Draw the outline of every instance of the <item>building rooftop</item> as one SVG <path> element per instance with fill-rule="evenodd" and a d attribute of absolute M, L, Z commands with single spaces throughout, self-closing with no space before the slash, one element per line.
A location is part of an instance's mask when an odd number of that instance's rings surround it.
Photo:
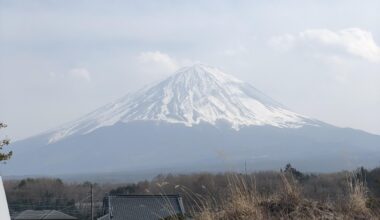
<path fill-rule="evenodd" d="M 182 197 L 178 195 L 118 195 L 116 196 L 108 196 L 108 214 L 98 219 L 99 220 L 155 220 L 164 219 L 171 216 L 182 215 L 186 214 L 183 206 Z"/>
<path fill-rule="evenodd" d="M 62 212 L 55 210 L 25 210 L 13 218 L 15 220 L 54 220 L 76 220 L 77 218 L 66 214 Z"/>

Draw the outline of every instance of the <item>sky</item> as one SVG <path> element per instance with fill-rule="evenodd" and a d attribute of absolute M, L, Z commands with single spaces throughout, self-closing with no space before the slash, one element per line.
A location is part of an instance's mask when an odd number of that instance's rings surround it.
<path fill-rule="evenodd" d="M 99 107 L 151 83 L 164 79 L 181 67 L 200 62 L 217 67 L 225 72 L 250 83 L 263 92 L 294 111 L 342 127 L 351 127 L 380 135 L 380 0 L 321 0 L 213 1 L 126 1 L 70 0 L 66 1 L 50 0 L 0 0 L 0 121 L 8 123 L 8 127 L 1 131 L 1 135 L 17 140 L 32 136 L 75 119 Z"/>

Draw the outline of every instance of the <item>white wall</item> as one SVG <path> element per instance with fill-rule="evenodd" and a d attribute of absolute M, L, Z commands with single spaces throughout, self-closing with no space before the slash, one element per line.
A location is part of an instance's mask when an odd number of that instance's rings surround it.
<path fill-rule="evenodd" d="M 10 218 L 8 206 L 6 198 L 6 194 L 5 193 L 3 184 L 1 176 L 0 177 L 0 219 L 3 220 L 10 220 Z"/>

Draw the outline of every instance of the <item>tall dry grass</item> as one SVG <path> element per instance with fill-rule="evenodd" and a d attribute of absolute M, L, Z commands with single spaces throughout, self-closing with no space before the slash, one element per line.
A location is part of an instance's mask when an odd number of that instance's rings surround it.
<path fill-rule="evenodd" d="M 346 216 L 358 219 L 379 219 L 374 216 L 376 216 L 375 211 L 368 208 L 367 205 L 369 201 L 369 191 L 365 182 L 365 178 L 359 170 L 358 172 L 352 172 L 347 175 L 347 186 L 348 196 L 347 194 L 348 199 L 344 210 L 348 215 Z"/>
<path fill-rule="evenodd" d="M 207 198 L 202 198 L 202 206 L 199 206 L 197 212 L 193 212 L 194 219 L 201 220 L 247 220 L 255 219 L 259 220 L 270 219 L 380 219 L 374 212 L 367 207 L 368 198 L 368 190 L 365 182 L 363 178 L 354 173 L 350 174 L 349 178 L 347 178 L 347 192 L 346 199 L 341 204 L 335 203 L 324 203 L 308 199 L 303 196 L 301 184 L 289 173 L 280 173 L 282 182 L 280 192 L 267 196 L 263 196 L 256 190 L 255 181 L 243 175 L 231 175 L 229 178 L 229 191 L 224 201 L 214 205 L 213 202 L 206 202 Z"/>
<path fill-rule="evenodd" d="M 212 220 L 216 219 L 225 220 L 236 220 L 240 219 L 244 220 L 253 219 L 263 219 L 263 212 L 261 207 L 259 203 L 261 199 L 257 192 L 255 188 L 254 181 L 246 176 L 242 176 L 235 174 L 229 174 L 228 179 L 229 184 L 228 189 L 227 198 L 219 204 L 215 204 L 212 206 L 202 206 L 199 212 L 194 212 L 195 219 L 202 220 Z M 206 204 L 211 204 L 209 203 L 203 203 Z"/>
<path fill-rule="evenodd" d="M 291 172 L 272 173 L 271 178 L 264 181 L 267 184 L 271 184 L 271 190 L 263 189 L 263 175 L 254 175 L 231 173 L 225 173 L 227 181 L 222 184 L 224 187 L 222 192 L 213 190 L 217 187 L 213 181 L 207 182 L 210 184 L 202 185 L 195 181 L 187 186 L 177 183 L 172 185 L 172 181 L 163 178 L 162 181 L 156 182 L 157 187 L 161 190 L 162 195 L 165 196 L 165 189 L 173 188 L 176 192 L 180 191 L 189 204 L 193 204 L 188 209 L 189 216 L 184 216 L 176 215 L 173 208 L 172 215 L 164 220 L 181 220 L 190 218 L 196 220 L 240 220 L 289 219 L 340 219 L 344 220 L 353 219 L 380 219 L 379 213 L 369 206 L 371 198 L 365 179 L 364 172 L 359 171 L 347 173 L 342 172 L 341 181 L 323 181 L 310 183 L 308 179 L 304 177 L 295 175 Z M 342 193 L 336 193 L 332 195 L 335 198 L 321 200 L 310 196 L 310 187 L 315 183 L 322 185 L 328 183 L 338 185 L 331 189 L 338 189 L 342 188 Z M 194 192 L 191 188 L 199 187 L 203 190 Z M 165 208 L 172 210 L 171 206 Z M 188 181 L 182 181 L 183 184 Z"/>

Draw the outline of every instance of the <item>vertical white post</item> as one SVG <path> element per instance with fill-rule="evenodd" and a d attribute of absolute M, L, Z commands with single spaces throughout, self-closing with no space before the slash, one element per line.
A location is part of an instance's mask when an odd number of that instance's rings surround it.
<path fill-rule="evenodd" d="M 8 205 L 4 188 L 1 176 L 0 177 L 0 219 L 3 220 L 10 220 L 10 216 L 9 212 Z"/>

